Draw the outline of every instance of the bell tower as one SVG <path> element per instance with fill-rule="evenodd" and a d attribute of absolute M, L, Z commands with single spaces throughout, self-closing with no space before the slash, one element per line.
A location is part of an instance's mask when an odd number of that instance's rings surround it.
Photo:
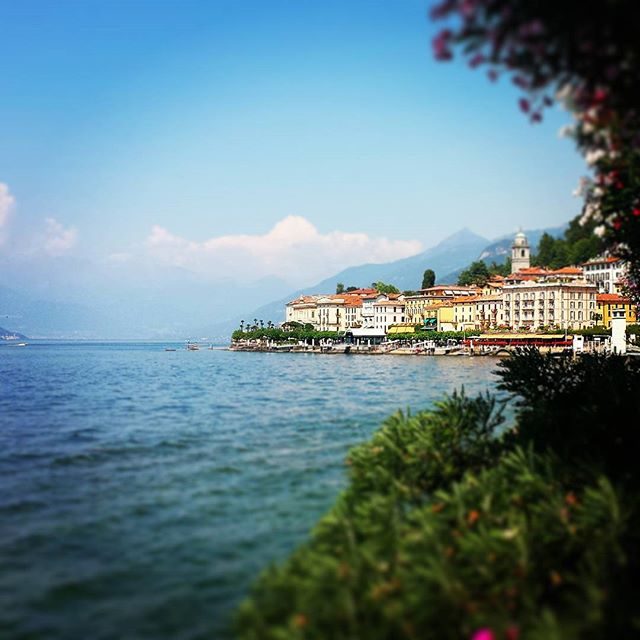
<path fill-rule="evenodd" d="M 512 272 L 515 273 L 523 269 L 530 267 L 530 249 L 527 238 L 523 232 L 519 231 L 516 235 L 513 242 L 511 255 L 512 265 Z"/>

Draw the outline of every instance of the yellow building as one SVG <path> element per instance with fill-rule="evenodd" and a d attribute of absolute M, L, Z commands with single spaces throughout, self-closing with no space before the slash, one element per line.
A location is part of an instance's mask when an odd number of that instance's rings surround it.
<path fill-rule="evenodd" d="M 474 330 L 478 328 L 477 309 L 476 305 L 478 298 L 477 296 L 464 297 L 453 299 L 453 320 L 456 331 Z"/>
<path fill-rule="evenodd" d="M 634 324 L 638 322 L 638 308 L 629 299 L 616 294 L 605 293 L 596 295 L 597 309 L 597 317 L 593 319 L 597 325 L 605 326 L 607 328 L 611 328 L 611 322 L 612 310 L 620 309 L 624 309 L 627 324 Z"/>

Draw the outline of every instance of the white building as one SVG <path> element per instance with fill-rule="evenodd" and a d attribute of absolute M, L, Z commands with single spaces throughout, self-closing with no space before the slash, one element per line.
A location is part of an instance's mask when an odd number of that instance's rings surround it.
<path fill-rule="evenodd" d="M 300 296 L 300 297 L 286 304 L 285 311 L 285 322 L 297 322 L 303 324 L 311 324 L 317 327 L 318 323 L 317 300 L 319 296 Z"/>
<path fill-rule="evenodd" d="M 596 297 L 597 289 L 595 285 L 585 280 L 559 280 L 553 281 L 545 280 L 535 281 L 531 280 L 505 285 L 503 289 L 504 323 L 514 329 L 535 330 L 544 327 L 554 327 L 562 329 L 579 329 L 594 326 L 594 315 L 596 311 Z"/>
<path fill-rule="evenodd" d="M 502 293 L 495 294 L 479 296 L 475 301 L 475 312 L 477 328 L 482 330 L 495 329 L 505 324 L 504 317 L 504 306 Z"/>
<path fill-rule="evenodd" d="M 405 301 L 395 296 L 391 296 L 387 299 L 377 301 L 373 303 L 374 313 L 374 328 L 382 330 L 386 333 L 389 326 L 396 324 L 405 322 Z"/>
<path fill-rule="evenodd" d="M 584 277 L 590 282 L 596 284 L 599 293 L 620 293 L 620 286 L 625 278 L 627 273 L 627 266 L 624 260 L 611 256 L 603 256 L 587 261 L 581 265 L 584 273 Z"/>
<path fill-rule="evenodd" d="M 349 328 L 362 326 L 362 299 L 359 295 L 340 294 L 323 296 L 317 299 L 317 308 L 318 322 L 317 329 L 321 331 L 344 331 Z"/>

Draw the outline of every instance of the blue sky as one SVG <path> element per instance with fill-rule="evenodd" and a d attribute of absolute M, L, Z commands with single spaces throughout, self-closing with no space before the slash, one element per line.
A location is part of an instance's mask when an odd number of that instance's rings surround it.
<path fill-rule="evenodd" d="M 233 272 L 241 262 L 266 275 L 284 276 L 296 270 L 291 235 L 308 237 L 305 253 L 317 252 L 318 261 L 300 279 L 326 276 L 367 256 L 391 260 L 430 246 L 464 226 L 491 238 L 518 229 L 560 225 L 577 214 L 580 204 L 570 193 L 585 169 L 572 144 L 556 135 L 569 116 L 559 110 L 549 112 L 542 125 L 531 125 L 517 109 L 517 91 L 504 79 L 494 85 L 461 62 L 436 63 L 429 44 L 436 28 L 427 19 L 429 2 L 414 0 L 208 0 L 114 0 L 0 1 L 2 80 L 0 84 L 0 183 L 5 184 L 5 214 L 0 251 L 26 260 L 43 253 L 49 261 L 70 253 L 85 260 L 113 260 L 134 270 L 160 262 L 202 272 Z"/>

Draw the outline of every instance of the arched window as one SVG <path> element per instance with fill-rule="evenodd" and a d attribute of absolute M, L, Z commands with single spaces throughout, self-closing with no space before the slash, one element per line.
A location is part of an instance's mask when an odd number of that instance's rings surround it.
<path fill-rule="evenodd" d="M 521 251 L 521 257 L 525 257 L 525 251 L 523 248 Z"/>

